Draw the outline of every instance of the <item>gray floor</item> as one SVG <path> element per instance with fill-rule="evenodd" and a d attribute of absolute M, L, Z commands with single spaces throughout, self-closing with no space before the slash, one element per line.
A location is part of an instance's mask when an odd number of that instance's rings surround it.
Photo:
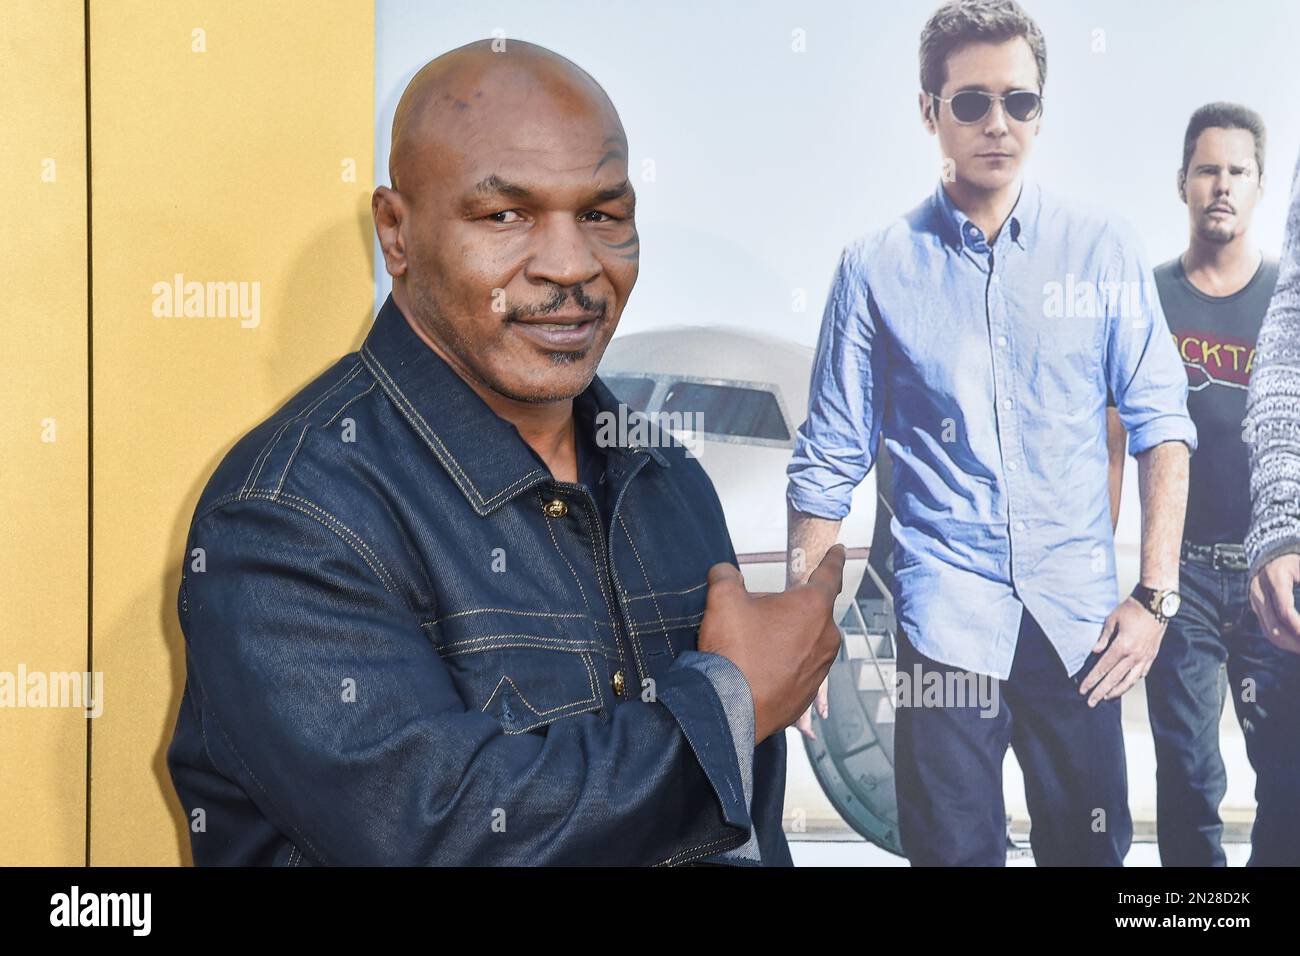
<path fill-rule="evenodd" d="M 877 867 L 908 866 L 905 860 L 860 840 L 815 841 L 790 839 L 790 848 L 795 865 L 807 867 L 825 866 L 832 867 Z M 1156 844 L 1148 842 L 1135 842 L 1125 862 L 1125 866 L 1154 867 L 1160 866 Z M 1224 846 L 1229 866 L 1244 866 L 1250 852 L 1249 844 L 1235 843 Z M 1008 860 L 1008 866 L 1033 866 L 1032 858 L 1026 854 Z"/>

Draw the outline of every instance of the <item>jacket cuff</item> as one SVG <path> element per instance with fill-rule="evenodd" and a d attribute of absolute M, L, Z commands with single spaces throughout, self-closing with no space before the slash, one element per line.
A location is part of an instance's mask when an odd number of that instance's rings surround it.
<path fill-rule="evenodd" d="M 678 655 L 683 667 L 690 667 L 701 672 L 709 679 L 724 709 L 734 747 L 744 791 L 745 805 L 752 818 L 753 784 L 753 761 L 755 745 L 755 717 L 752 693 L 744 674 L 736 664 L 723 655 L 691 650 Z M 707 858 L 710 861 L 744 864 L 762 862 L 756 835 L 751 825 L 748 841 L 741 846 Z"/>
<path fill-rule="evenodd" d="M 677 657 L 665 678 L 659 682 L 657 698 L 674 717 L 691 746 L 719 801 L 725 823 L 753 836 L 750 803 L 752 796 L 753 708 L 748 685 L 739 669 L 733 663 L 719 655 L 686 650 Z M 737 677 L 748 709 L 748 746 L 744 744 L 744 707 L 738 705 L 740 694 L 736 682 Z M 737 715 L 740 727 L 733 733 L 731 719 L 734 711 Z M 724 677 L 727 666 L 734 670 L 734 675 Z M 732 702 L 731 712 L 727 708 L 727 700 Z M 740 746 L 736 742 L 736 735 L 740 735 Z"/>
<path fill-rule="evenodd" d="M 1247 581 L 1252 580 L 1256 574 L 1268 564 L 1277 558 L 1288 554 L 1300 554 L 1300 537 L 1289 535 L 1279 540 L 1275 540 L 1264 546 L 1253 549 L 1248 546 L 1249 568 L 1247 575 Z M 1250 550 L 1254 550 L 1254 555 L 1250 554 Z"/>

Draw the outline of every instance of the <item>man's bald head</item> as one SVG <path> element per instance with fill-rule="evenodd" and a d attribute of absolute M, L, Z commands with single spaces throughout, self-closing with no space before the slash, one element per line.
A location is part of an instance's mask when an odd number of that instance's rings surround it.
<path fill-rule="evenodd" d="M 616 111 L 604 89 L 578 65 L 549 49 L 522 40 L 477 40 L 438 56 L 424 65 L 409 82 L 394 112 L 389 165 L 391 187 L 413 198 L 429 180 L 427 162 L 431 151 L 453 147 L 467 136 L 491 135 L 491 125 L 532 109 L 550 109 L 562 115 L 601 117 L 626 151 L 626 138 Z"/>

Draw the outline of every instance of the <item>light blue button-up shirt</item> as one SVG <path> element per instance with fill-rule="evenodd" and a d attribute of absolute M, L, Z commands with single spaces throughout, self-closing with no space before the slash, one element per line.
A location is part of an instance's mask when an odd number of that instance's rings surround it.
<path fill-rule="evenodd" d="M 1061 203 L 1029 181 L 991 247 L 980 229 L 954 206 L 941 186 L 910 214 L 845 247 L 828 297 L 811 380 L 809 409 L 788 468 L 788 500 L 800 512 L 837 520 L 847 514 L 852 490 L 870 470 L 882 435 L 894 463 L 895 609 L 900 626 L 922 654 L 948 664 L 1005 679 L 1010 674 L 1023 608 L 1035 616 L 1071 675 L 1081 668 L 1118 596 L 1108 492 L 1105 406 L 1110 388 L 1134 455 L 1174 439 L 1196 448 L 1196 430 L 1186 411 L 1187 379 L 1161 310 L 1151 271 L 1132 233 L 1112 220 Z"/>

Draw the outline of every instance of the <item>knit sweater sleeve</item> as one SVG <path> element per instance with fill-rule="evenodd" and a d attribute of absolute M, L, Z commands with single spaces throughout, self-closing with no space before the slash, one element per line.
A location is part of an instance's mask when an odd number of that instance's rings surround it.
<path fill-rule="evenodd" d="M 1298 163 L 1292 186 L 1290 204 L 1277 284 L 1259 336 L 1248 396 L 1243 436 L 1250 445 L 1251 526 L 1245 542 L 1251 575 L 1278 556 L 1300 552 L 1300 167 Z"/>

